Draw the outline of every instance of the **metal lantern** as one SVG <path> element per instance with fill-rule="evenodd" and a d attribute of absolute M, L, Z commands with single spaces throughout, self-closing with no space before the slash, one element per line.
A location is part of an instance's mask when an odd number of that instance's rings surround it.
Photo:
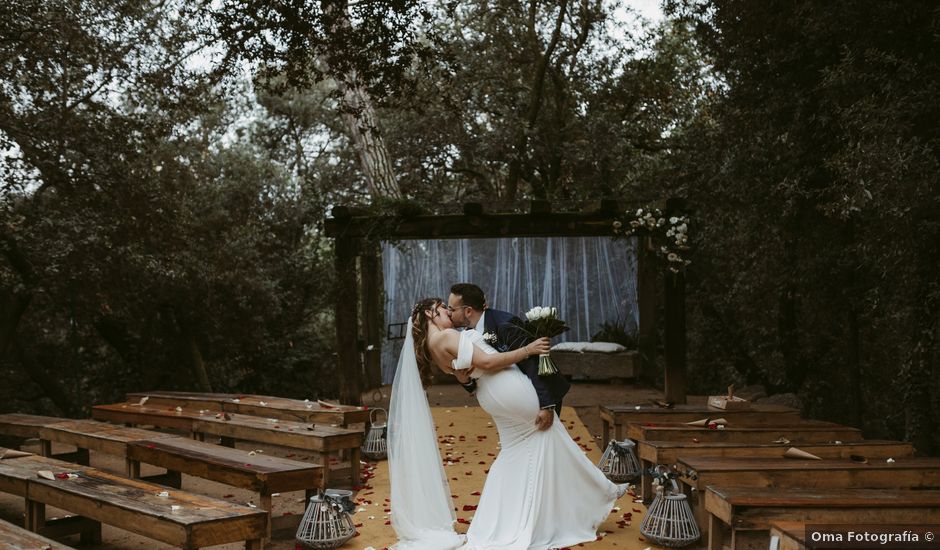
<path fill-rule="evenodd" d="M 619 483 L 631 481 L 639 477 L 641 470 L 640 464 L 635 453 L 635 443 L 628 439 L 621 442 L 614 440 L 610 441 L 598 464 L 598 466 L 607 478 L 614 482 Z"/>
<path fill-rule="evenodd" d="M 298 543 L 305 548 L 320 550 L 333 549 L 340 547 L 357 534 L 353 520 L 339 499 L 328 495 L 319 494 L 311 497 L 295 537 Z"/>
<path fill-rule="evenodd" d="M 370 413 L 370 427 L 361 450 L 364 456 L 377 460 L 383 459 L 387 457 L 387 426 L 388 414 L 386 410 L 379 408 L 374 408 Z M 375 423 L 374 415 L 378 411 L 382 411 L 385 415 L 385 421 L 381 423 Z"/>
<path fill-rule="evenodd" d="M 351 513 L 355 510 L 356 506 L 352 499 L 353 491 L 341 489 L 327 489 L 324 494 L 324 496 L 340 504 L 346 512 Z"/>
<path fill-rule="evenodd" d="M 701 534 L 698 526 L 695 521 L 686 495 L 679 492 L 674 473 L 664 473 L 659 465 L 653 474 L 660 482 L 657 488 L 657 494 L 647 511 L 640 525 L 640 532 L 649 541 L 660 546 L 671 547 L 680 547 L 688 545 L 698 540 Z"/>

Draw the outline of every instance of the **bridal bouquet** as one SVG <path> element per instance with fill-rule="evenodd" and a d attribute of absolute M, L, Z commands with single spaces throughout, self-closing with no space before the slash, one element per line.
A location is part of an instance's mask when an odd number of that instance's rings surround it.
<path fill-rule="evenodd" d="M 544 307 L 536 306 L 525 313 L 526 319 L 521 328 L 533 338 L 547 337 L 551 338 L 561 334 L 569 329 L 565 322 L 557 317 L 557 309 L 553 307 Z M 559 372 L 548 353 L 540 354 L 538 375 L 543 376 L 554 374 Z"/>

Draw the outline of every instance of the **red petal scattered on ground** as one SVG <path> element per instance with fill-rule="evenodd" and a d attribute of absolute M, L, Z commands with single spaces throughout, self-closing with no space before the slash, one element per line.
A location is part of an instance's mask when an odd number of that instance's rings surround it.
<path fill-rule="evenodd" d="M 471 493 L 469 493 L 473 496 L 480 496 L 481 494 L 481 492 L 479 491 L 475 491 Z"/>

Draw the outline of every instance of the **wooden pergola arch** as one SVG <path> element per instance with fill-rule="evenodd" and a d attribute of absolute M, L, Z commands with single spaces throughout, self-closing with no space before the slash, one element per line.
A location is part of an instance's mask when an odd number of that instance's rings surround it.
<path fill-rule="evenodd" d="M 460 214 L 436 215 L 377 215 L 355 207 L 336 206 L 325 221 L 325 235 L 335 240 L 335 267 L 338 285 L 335 306 L 337 349 L 337 370 L 340 387 L 340 401 L 345 404 L 361 404 L 362 391 L 381 386 L 381 345 L 384 329 L 380 322 L 382 303 L 382 284 L 379 240 L 419 240 L 464 238 L 551 237 L 613 236 L 612 225 L 620 212 L 617 201 L 604 200 L 578 212 L 553 212 L 550 203 L 543 201 L 530 201 L 527 213 L 487 213 L 480 203 L 465 203 Z M 656 259 L 650 237 L 639 237 L 637 283 L 639 316 L 638 341 L 641 379 L 650 382 L 655 374 L 655 365 L 659 350 L 658 322 L 659 310 L 658 285 L 663 284 L 663 348 L 666 359 L 664 401 L 676 403 L 686 403 L 686 334 L 684 273 L 672 273 Z M 664 210 L 667 216 L 686 213 L 685 200 L 668 199 Z"/>

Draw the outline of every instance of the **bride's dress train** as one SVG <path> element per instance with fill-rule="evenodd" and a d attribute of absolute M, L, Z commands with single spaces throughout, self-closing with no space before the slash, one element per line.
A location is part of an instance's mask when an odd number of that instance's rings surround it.
<path fill-rule="evenodd" d="M 493 373 L 484 373 L 478 377 L 477 397 L 481 407 L 492 416 L 499 433 L 501 449 L 489 471 L 477 510 L 467 534 L 467 543 L 462 550 L 541 550 L 564 547 L 595 540 L 597 528 L 608 515 L 624 488 L 611 482 L 586 456 L 557 417 L 548 430 L 539 431 L 534 424 L 539 410 L 538 398 L 530 380 L 516 366 Z M 497 353 L 476 331 L 461 332 L 459 364 L 473 351 L 470 345 L 475 345 L 488 353 Z"/>

